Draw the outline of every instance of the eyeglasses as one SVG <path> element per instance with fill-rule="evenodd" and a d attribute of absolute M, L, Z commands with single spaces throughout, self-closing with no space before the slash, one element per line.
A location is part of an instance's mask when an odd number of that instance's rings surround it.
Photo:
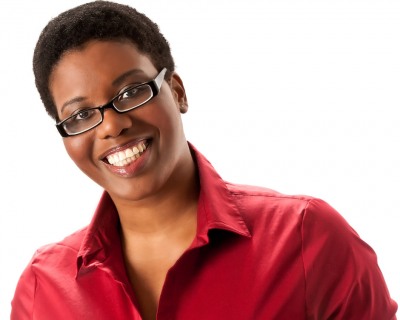
<path fill-rule="evenodd" d="M 130 111 L 143 105 L 158 95 L 167 70 L 166 68 L 163 68 L 156 78 L 148 82 L 129 87 L 109 101 L 109 102 L 99 107 L 83 109 L 78 111 L 60 122 L 56 123 L 57 128 L 62 137 L 66 137 L 78 135 L 88 131 L 94 128 L 102 123 L 104 119 L 104 110 L 110 108 L 119 113 L 124 113 Z"/>

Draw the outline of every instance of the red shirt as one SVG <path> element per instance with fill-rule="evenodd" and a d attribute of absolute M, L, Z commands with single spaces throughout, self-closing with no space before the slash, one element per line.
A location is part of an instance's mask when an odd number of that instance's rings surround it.
<path fill-rule="evenodd" d="M 198 166 L 201 188 L 198 209 L 198 221 L 197 234 L 192 244 L 167 273 L 159 302 L 157 319 L 182 320 L 231 320 L 286 319 L 290 320 L 311 319 L 377 319 L 381 320 L 395 319 L 397 305 L 390 297 L 374 252 L 333 208 L 321 200 L 305 196 L 287 196 L 265 188 L 230 184 L 223 181 L 208 162 L 199 152 L 192 148 Z M 91 223 L 88 227 L 75 233 L 58 243 L 45 246 L 37 251 L 19 281 L 12 304 L 11 320 L 37 319 L 41 320 L 84 319 L 98 320 L 141 319 L 133 290 L 126 275 L 121 249 L 118 214 L 108 194 L 104 193 Z"/>

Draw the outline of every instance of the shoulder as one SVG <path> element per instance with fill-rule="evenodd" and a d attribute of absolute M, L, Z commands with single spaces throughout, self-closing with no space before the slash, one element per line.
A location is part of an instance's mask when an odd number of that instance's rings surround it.
<path fill-rule="evenodd" d="M 87 227 L 85 227 L 69 235 L 62 240 L 58 242 L 51 243 L 44 245 L 37 249 L 31 261 L 31 265 L 34 266 L 35 264 L 42 263 L 46 261 L 50 262 L 54 260 L 54 261 L 58 261 L 69 257 L 75 259 L 76 259 L 78 253 L 83 239 L 86 233 Z"/>
<path fill-rule="evenodd" d="M 305 195 L 290 195 L 279 192 L 273 189 L 260 186 L 240 184 L 236 184 L 229 182 L 225 182 L 228 190 L 233 195 L 239 197 L 258 197 L 265 198 L 276 199 L 280 201 L 286 201 L 284 200 L 297 202 L 299 201 L 302 202 L 307 202 L 315 198 L 311 196 Z"/>
<path fill-rule="evenodd" d="M 322 199 L 308 195 L 295 195 L 285 194 L 269 188 L 259 186 L 236 184 L 226 182 L 226 185 L 234 200 L 243 209 L 269 209 L 269 212 L 286 213 L 290 213 L 301 216 L 302 219 L 307 217 L 307 221 L 312 221 L 320 219 L 324 220 L 337 221 L 337 223 L 347 223 L 344 219 L 332 206 Z"/>
<path fill-rule="evenodd" d="M 234 201 L 254 236 L 268 244 L 273 239 L 273 245 L 268 247 L 269 252 L 276 250 L 284 250 L 285 254 L 300 257 L 306 288 L 305 295 L 307 312 L 312 318 L 325 319 L 337 316 L 341 319 L 391 319 L 396 311 L 397 305 L 390 297 L 384 279 L 377 263 L 377 257 L 372 248 L 360 238 L 356 231 L 350 226 L 343 216 L 324 200 L 315 197 L 302 195 L 287 195 L 267 188 L 227 183 L 227 187 Z"/>
<path fill-rule="evenodd" d="M 315 242 L 319 239 L 323 239 L 325 244 L 329 243 L 336 246 L 343 244 L 346 248 L 351 243 L 360 241 L 358 235 L 341 214 L 325 201 L 319 198 L 307 195 L 290 195 L 281 193 L 271 189 L 262 187 L 227 183 L 227 187 L 232 196 L 232 200 L 238 208 L 241 214 L 250 228 L 264 228 L 264 232 L 269 228 L 279 226 L 280 230 L 291 230 L 297 233 L 297 238 L 303 245 Z"/>
<path fill-rule="evenodd" d="M 86 232 L 86 227 L 68 236 L 61 241 L 45 245 L 41 247 L 36 251 L 28 264 L 25 268 L 18 281 L 12 301 L 11 319 L 30 319 L 33 313 L 37 291 L 39 287 L 46 291 L 53 287 L 53 284 L 58 283 L 67 277 L 72 279 L 76 271 L 76 260 L 82 240 Z"/>
<path fill-rule="evenodd" d="M 259 216 L 267 213 L 269 216 L 284 217 L 292 216 L 300 219 L 311 202 L 318 202 L 322 200 L 306 195 L 288 195 L 269 188 L 258 186 L 238 184 L 235 184 L 227 182 L 226 184 L 227 188 L 231 195 L 233 201 L 238 207 L 242 214 L 247 215 L 255 215 Z"/>

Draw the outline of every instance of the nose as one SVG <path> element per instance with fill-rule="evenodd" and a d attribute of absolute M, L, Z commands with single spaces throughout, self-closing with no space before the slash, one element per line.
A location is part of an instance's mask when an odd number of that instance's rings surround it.
<path fill-rule="evenodd" d="M 110 138 L 114 138 L 122 134 L 126 129 L 130 128 L 133 124 L 132 119 L 129 115 L 129 112 L 125 113 L 119 113 L 112 109 L 104 109 L 104 115 L 103 122 L 97 127 L 96 133 L 99 138 L 104 139 Z"/>

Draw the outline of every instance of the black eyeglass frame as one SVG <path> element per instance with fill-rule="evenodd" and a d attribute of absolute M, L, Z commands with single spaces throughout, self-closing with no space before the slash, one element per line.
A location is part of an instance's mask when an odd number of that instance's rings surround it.
<path fill-rule="evenodd" d="M 97 107 L 86 109 L 91 110 L 98 109 L 101 114 L 101 120 L 90 128 L 71 134 L 67 133 L 63 125 L 67 121 L 72 118 L 76 116 L 76 114 L 74 114 L 61 121 L 55 124 L 58 131 L 62 137 L 69 137 L 78 135 L 89 131 L 98 126 L 103 122 L 104 118 L 104 109 L 112 109 L 120 114 L 128 112 L 137 108 L 145 104 L 150 101 L 159 94 L 167 69 L 163 68 L 157 76 L 153 79 L 147 82 L 142 83 L 133 87 L 130 87 L 113 97 L 110 101 L 105 104 Z M 128 91 L 146 85 L 147 85 L 151 88 L 152 96 L 147 100 L 138 105 L 133 106 L 133 107 L 126 110 L 120 110 L 115 107 L 114 102 L 117 99 Z"/>

